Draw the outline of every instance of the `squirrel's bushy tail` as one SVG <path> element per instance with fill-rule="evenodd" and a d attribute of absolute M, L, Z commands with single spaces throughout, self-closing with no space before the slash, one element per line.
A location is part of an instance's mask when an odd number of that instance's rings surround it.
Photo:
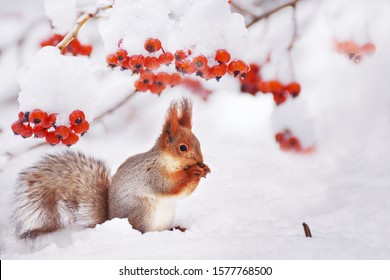
<path fill-rule="evenodd" d="M 75 224 L 87 227 L 92 227 L 107 220 L 108 216 L 108 188 L 110 184 L 110 172 L 103 162 L 78 153 L 68 151 L 60 154 L 47 156 L 35 165 L 25 170 L 19 174 L 12 207 L 13 207 L 12 221 L 15 226 L 15 232 L 19 238 L 31 238 L 60 229 L 70 224 Z"/>

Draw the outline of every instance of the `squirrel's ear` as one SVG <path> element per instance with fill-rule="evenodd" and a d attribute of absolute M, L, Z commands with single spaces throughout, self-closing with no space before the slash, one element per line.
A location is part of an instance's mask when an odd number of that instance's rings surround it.
<path fill-rule="evenodd" d="M 192 104 L 190 100 L 185 98 L 181 100 L 180 106 L 180 110 L 179 125 L 187 128 L 190 129 L 192 128 Z"/>
<path fill-rule="evenodd" d="M 177 132 L 177 131 L 179 124 L 177 105 L 176 103 L 172 103 L 167 112 L 167 114 L 165 122 L 163 128 L 163 136 L 166 137 L 167 142 L 171 142 Z"/>

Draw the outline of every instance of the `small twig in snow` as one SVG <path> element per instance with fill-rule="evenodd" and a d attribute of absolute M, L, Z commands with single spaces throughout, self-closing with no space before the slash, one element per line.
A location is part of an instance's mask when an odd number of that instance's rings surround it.
<path fill-rule="evenodd" d="M 306 237 L 311 238 L 312 238 L 311 232 L 309 226 L 305 223 L 302 224 L 304 229 L 305 235 Z"/>

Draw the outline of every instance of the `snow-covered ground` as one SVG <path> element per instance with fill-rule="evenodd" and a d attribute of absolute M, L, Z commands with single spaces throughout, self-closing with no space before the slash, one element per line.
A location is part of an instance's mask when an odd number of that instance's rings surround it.
<path fill-rule="evenodd" d="M 172 100 L 187 96 L 194 101 L 193 131 L 200 140 L 205 161 L 212 171 L 191 196 L 178 203 L 176 224 L 189 228 L 188 232 L 170 231 L 141 234 L 130 227 L 126 219 L 114 219 L 92 229 L 72 228 L 44 237 L 32 245 L 17 241 L 9 221 L 11 197 L 18 172 L 34 163 L 44 154 L 61 150 L 66 148 L 45 146 L 26 152 L 22 152 L 39 141 L 14 137 L 9 126 L 17 118 L 18 105 L 15 100 L 17 91 L 15 45 L 4 47 L 0 60 L 1 73 L 10 78 L 0 84 L 0 143 L 0 253 L 1 259 L 390 259 L 390 94 L 387 81 L 390 70 L 390 40 L 387 35 L 390 26 L 388 1 L 335 1 L 303 1 L 297 8 L 298 36 L 293 53 L 296 79 L 302 84 L 302 95 L 276 108 L 271 95 L 252 95 L 239 93 L 239 85 L 236 80 L 225 77 L 220 82 L 210 81 L 205 85 L 215 90 L 206 103 L 180 86 L 166 91 L 160 97 L 147 93 L 139 93 L 125 106 L 100 122 L 94 122 L 89 132 L 72 148 L 106 161 L 114 173 L 117 167 L 129 156 L 149 149 L 159 135 L 166 109 Z M 289 79 L 285 64 L 287 57 L 284 51 L 291 35 L 291 10 L 286 9 L 271 17 L 268 22 L 253 26 L 249 31 L 247 59 L 261 61 L 269 50 L 273 50 L 272 59 L 276 62 L 264 71 L 267 78 Z M 103 68 L 98 74 L 105 77 L 100 89 L 111 94 L 99 103 L 98 110 L 102 111 L 119 100 L 127 93 L 132 82 L 125 73 L 109 71 Z M 376 44 L 376 53 L 357 65 L 332 50 L 332 38 L 340 40 L 370 41 Z M 286 127 L 291 129 L 308 145 L 315 144 L 316 152 L 309 154 L 282 153 L 274 139 L 274 133 Z M 104 64 L 104 52 L 100 47 L 92 57 L 96 68 Z M 38 16 L 44 14 L 38 5 L 29 11 L 18 11 L 23 14 Z M 31 33 L 45 37 L 48 31 L 40 23 Z M 306 238 L 302 226 L 303 221 L 310 226 L 313 238 Z M 92 26 L 85 37 L 97 40 Z M 23 52 L 26 57 L 35 54 L 31 47 Z M 10 158 L 5 152 L 20 154 Z M 40 40 L 28 37 L 30 44 Z M 17 11 L 17 7 L 3 6 L 8 9 Z"/>

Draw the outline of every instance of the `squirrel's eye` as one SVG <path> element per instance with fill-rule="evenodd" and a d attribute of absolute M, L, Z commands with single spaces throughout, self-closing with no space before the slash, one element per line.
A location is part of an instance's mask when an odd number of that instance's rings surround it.
<path fill-rule="evenodd" d="M 179 149 L 180 147 L 180 151 L 184 152 L 187 151 L 187 146 L 185 145 L 180 145 Z"/>

